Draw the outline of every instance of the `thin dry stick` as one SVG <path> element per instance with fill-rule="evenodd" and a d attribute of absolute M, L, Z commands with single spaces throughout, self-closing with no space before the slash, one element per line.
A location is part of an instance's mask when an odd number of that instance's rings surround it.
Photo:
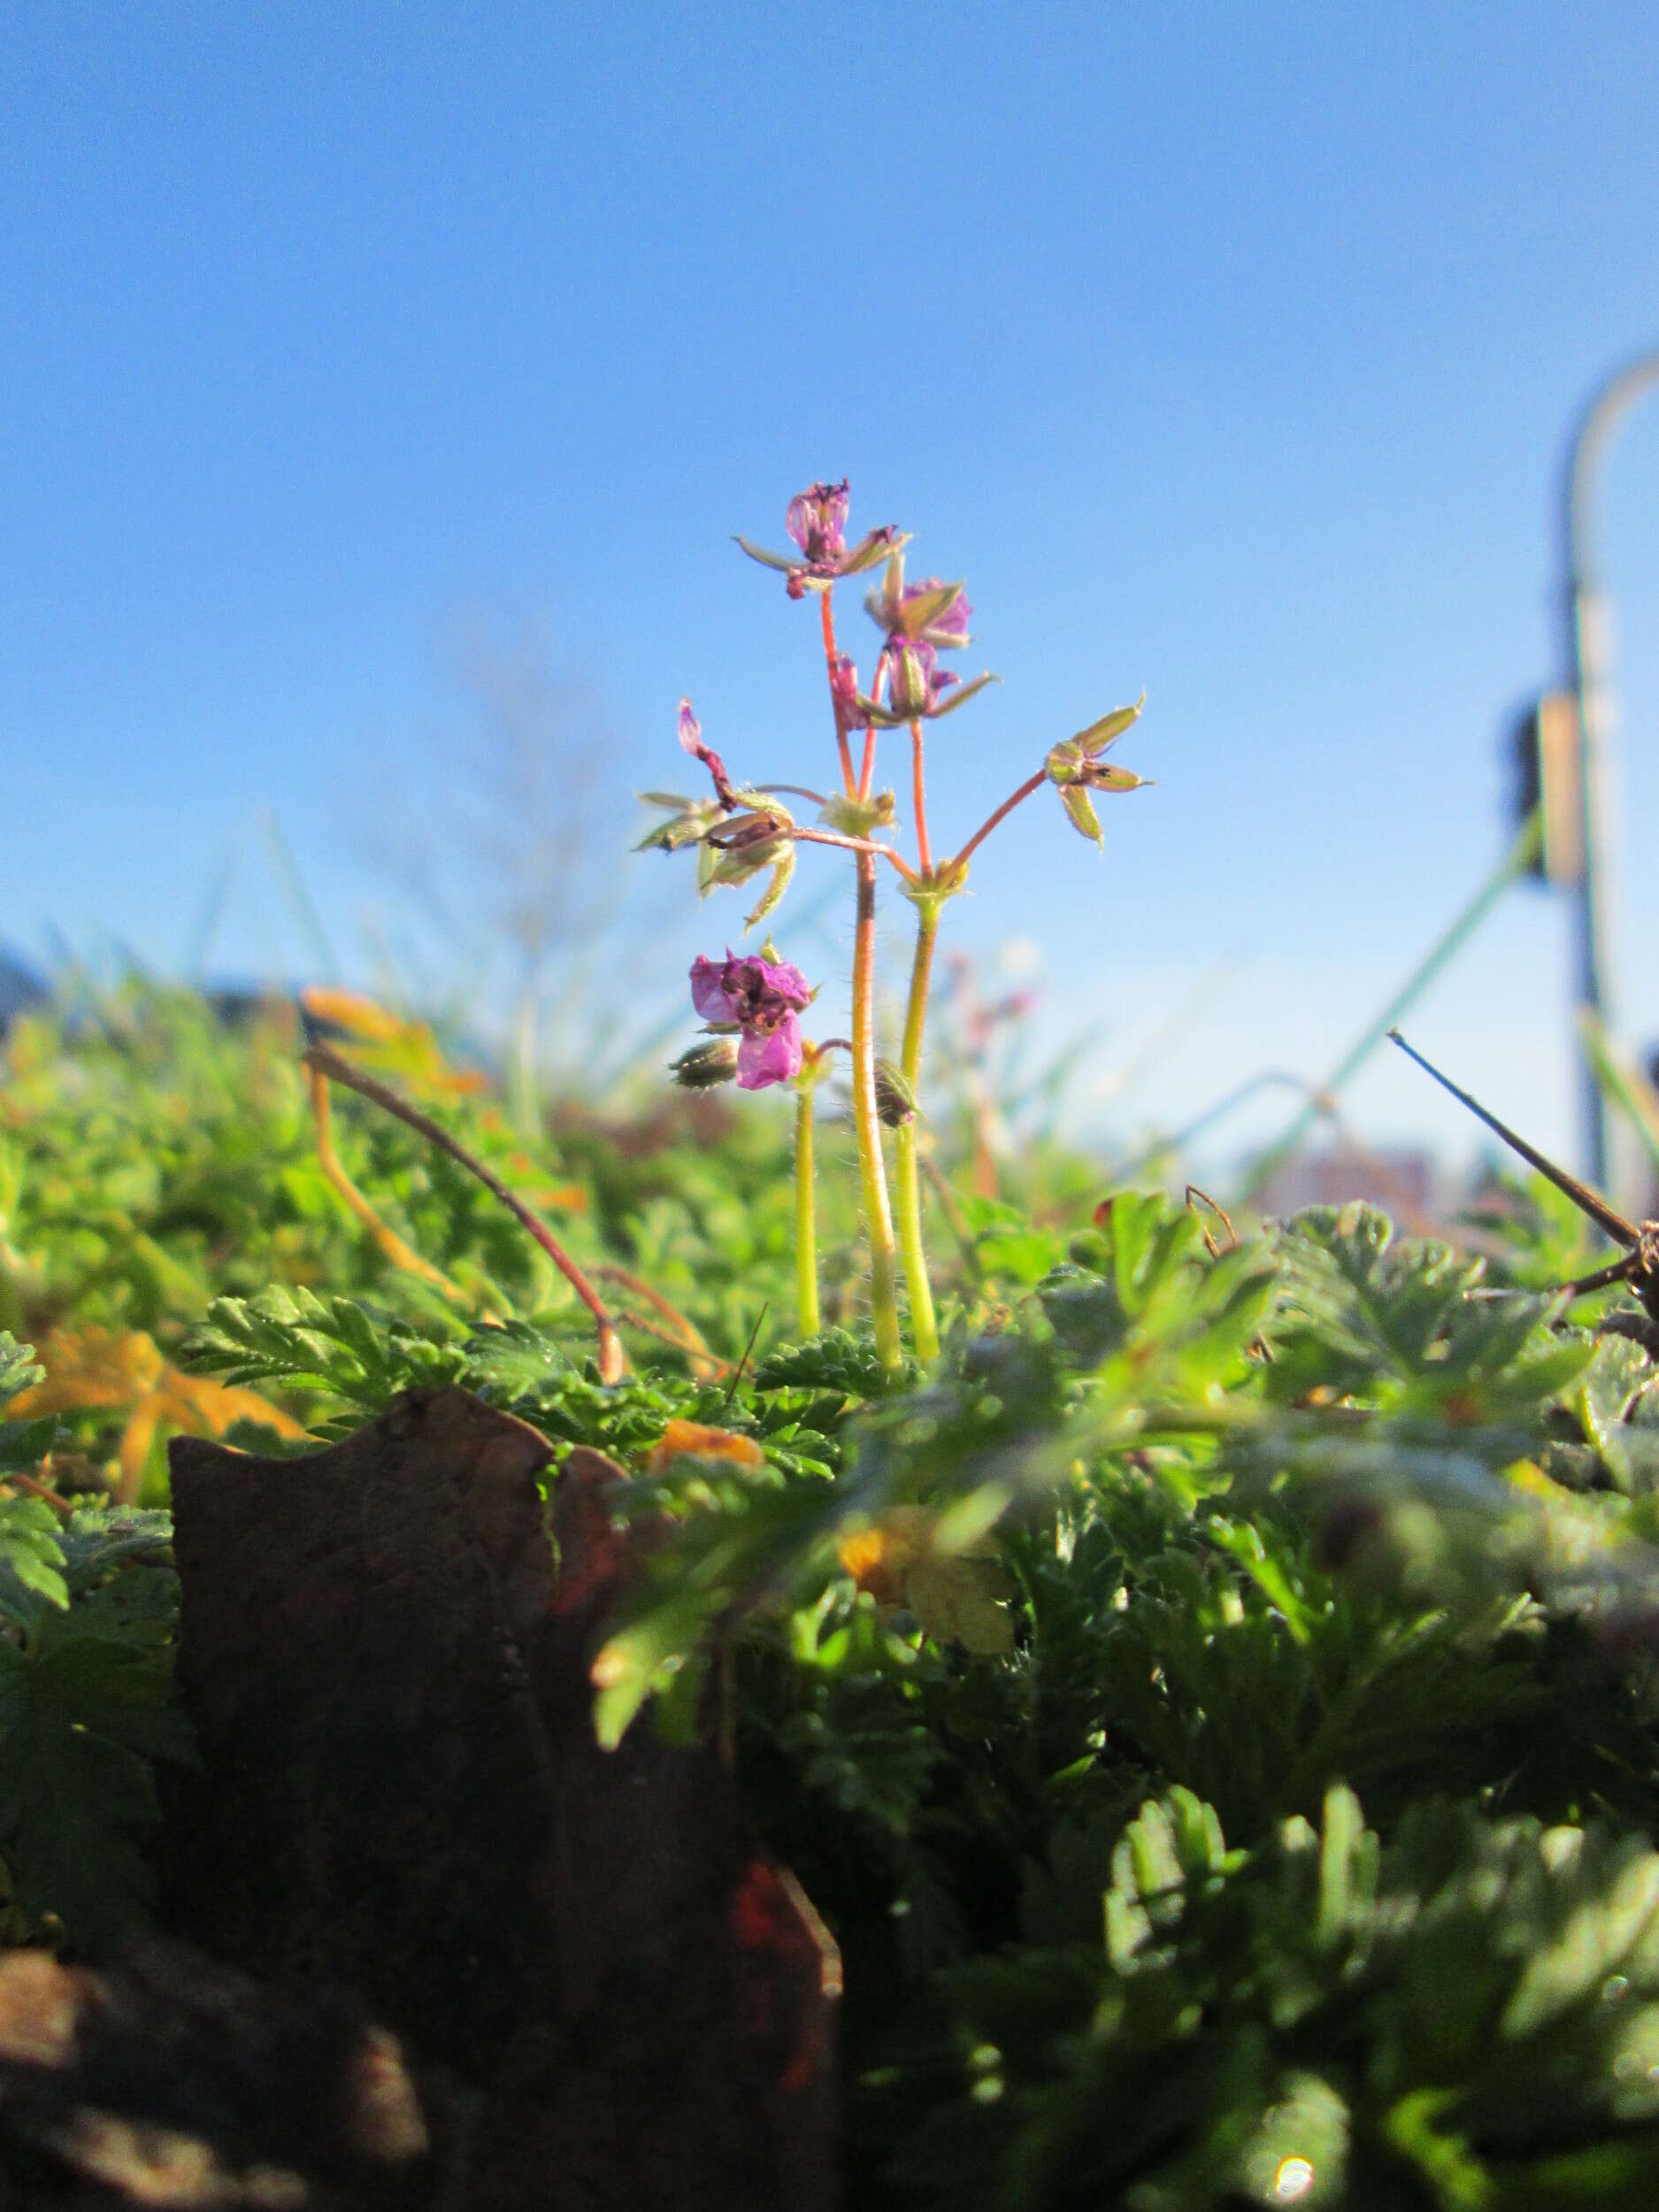
<path fill-rule="evenodd" d="M 696 1379 L 717 1380 L 729 1371 L 729 1363 L 710 1354 L 700 1357 L 679 1333 L 661 1323 L 626 1309 L 618 1308 L 612 1317 L 618 1326 L 629 1328 L 647 1334 L 687 1355 Z"/>
<path fill-rule="evenodd" d="M 733 1397 L 740 1380 L 751 1355 L 761 1327 L 769 1309 L 769 1302 L 764 1302 L 757 1316 L 740 1360 L 731 1375 L 723 1401 L 723 1406 L 729 1406 Z"/>
<path fill-rule="evenodd" d="M 0 1492 L 19 1490 L 46 1503 L 66 1518 L 73 1517 L 76 1507 L 47 1485 L 20 1471 L 12 1470 L 0 1482 Z"/>
<path fill-rule="evenodd" d="M 308 1069 L 311 1102 L 317 1126 L 318 1159 L 326 1179 L 342 1197 L 351 1212 L 394 1265 L 431 1284 L 450 1299 L 460 1300 L 465 1296 L 459 1286 L 406 1243 L 381 1217 L 348 1174 L 335 1152 L 332 1137 L 331 1111 L 326 1074 L 314 1064 Z"/>
<path fill-rule="evenodd" d="M 1229 1250 L 1237 1247 L 1238 1238 L 1232 1218 L 1225 1208 L 1197 1186 L 1189 1182 L 1186 1187 L 1185 1202 L 1188 1209 L 1197 1213 L 1196 1201 L 1219 1219 L 1225 1228 L 1229 1240 Z M 1219 1257 L 1219 1248 L 1208 1226 L 1201 1224 L 1202 1240 L 1211 1258 Z"/>
<path fill-rule="evenodd" d="M 592 1273 L 647 1300 L 679 1334 L 677 1339 L 664 1331 L 652 1328 L 650 1333 L 663 1336 L 664 1340 L 676 1342 L 689 1356 L 695 1375 L 700 1366 L 705 1371 L 697 1379 L 708 1379 L 726 1371 L 730 1364 L 713 1355 L 698 1328 L 664 1295 L 638 1276 L 613 1263 L 595 1263 Z M 650 1326 L 635 1317 L 636 1326 Z"/>
<path fill-rule="evenodd" d="M 313 1046 L 303 1056 L 303 1065 L 357 1092 L 409 1125 L 470 1172 L 508 1210 L 553 1262 L 593 1317 L 597 1333 L 599 1378 L 607 1384 L 619 1380 L 626 1370 L 626 1355 L 610 1313 L 594 1286 L 544 1223 L 483 1164 L 438 1124 L 380 1082 L 349 1064 L 326 1046 Z"/>

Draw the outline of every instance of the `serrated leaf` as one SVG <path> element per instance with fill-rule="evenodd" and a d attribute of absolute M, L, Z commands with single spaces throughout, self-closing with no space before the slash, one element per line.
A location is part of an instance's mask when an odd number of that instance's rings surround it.
<path fill-rule="evenodd" d="M 856 1337 L 843 1329 L 833 1328 L 797 1346 L 782 1348 L 765 1357 L 755 1373 L 755 1388 L 763 1391 L 791 1386 L 833 1392 L 843 1396 L 874 1399 L 903 1384 L 904 1375 L 895 1378 L 879 1357 L 872 1338 Z"/>
<path fill-rule="evenodd" d="M 193 1753 L 188 1725 L 170 1701 L 172 1685 L 167 1653 L 104 1633 L 82 1633 L 74 1609 L 43 1620 L 24 1652 L 0 1642 L 0 1852 L 10 1868 L 19 1904 L 33 1923 L 55 1915 L 73 1945 L 96 1955 L 148 1913 L 155 1880 L 142 1847 L 158 1816 L 150 1763 L 156 1757 L 187 1761 Z"/>
<path fill-rule="evenodd" d="M 33 1347 L 21 1345 L 7 1332 L 0 1330 L 0 1405 L 42 1380 L 43 1370 L 33 1357 Z"/>
<path fill-rule="evenodd" d="M 43 1502 L 34 1498 L 0 1497 L 0 1615 L 19 1622 L 29 1622 L 43 1606 L 67 1608 L 70 1592 L 64 1571 L 65 1563 L 58 1516 Z"/>

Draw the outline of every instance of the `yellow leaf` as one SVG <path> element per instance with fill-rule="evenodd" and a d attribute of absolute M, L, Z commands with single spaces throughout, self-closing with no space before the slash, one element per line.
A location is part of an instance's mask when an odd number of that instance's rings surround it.
<path fill-rule="evenodd" d="M 455 1070 L 449 1065 L 428 1025 L 400 1016 L 363 995 L 329 987 L 309 987 L 300 995 L 306 1013 L 347 1033 L 356 1057 L 365 1065 L 383 1073 L 399 1075 L 419 1088 L 452 1094 L 472 1094 L 488 1088 L 488 1079 L 475 1071 Z"/>
<path fill-rule="evenodd" d="M 190 1377 L 169 1368 L 157 1395 L 160 1414 L 179 1426 L 198 1428 L 211 1435 L 221 1435 L 239 1421 L 244 1420 L 267 1426 L 287 1440 L 299 1440 L 309 1433 L 303 1425 L 250 1387 L 222 1384 L 210 1378 Z"/>
<path fill-rule="evenodd" d="M 1013 1621 L 1003 1602 L 1013 1594 L 982 1539 L 952 1551 L 937 1548 L 941 1516 L 927 1507 L 901 1506 L 889 1509 L 879 1521 L 842 1536 L 837 1553 L 847 1573 L 882 1607 L 909 1609 L 934 1642 L 958 1641 L 975 1653 L 1004 1653 L 1014 1647 Z"/>
<path fill-rule="evenodd" d="M 36 1355 L 46 1372 L 43 1380 L 12 1401 L 12 1412 L 19 1416 L 129 1407 L 153 1389 L 165 1364 L 160 1349 L 147 1333 L 90 1327 L 79 1331 L 60 1330 L 49 1334 Z"/>
<path fill-rule="evenodd" d="M 647 1458 L 648 1472 L 660 1475 L 678 1458 L 685 1456 L 723 1461 L 755 1471 L 766 1464 L 764 1453 L 752 1437 L 676 1417 L 670 1420 L 662 1438 Z"/>

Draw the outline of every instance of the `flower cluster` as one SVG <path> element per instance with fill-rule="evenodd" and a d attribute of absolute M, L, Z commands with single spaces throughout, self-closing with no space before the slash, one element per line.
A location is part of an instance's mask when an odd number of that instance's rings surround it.
<path fill-rule="evenodd" d="M 803 1048 L 798 1017 L 815 994 L 795 964 L 758 956 L 735 956 L 729 950 L 723 963 L 699 956 L 689 972 L 694 1008 L 714 1032 L 740 1033 L 734 1071 L 740 1087 L 754 1090 L 793 1079 L 802 1068 Z"/>
<path fill-rule="evenodd" d="M 879 588 L 866 595 L 865 609 L 885 634 L 872 694 L 879 693 L 884 672 L 888 693 L 885 710 L 872 699 L 860 702 L 878 727 L 894 727 L 938 718 L 955 710 L 997 679 L 987 672 L 964 685 L 955 671 L 940 667 L 939 652 L 957 649 L 972 641 L 968 626 L 972 611 L 963 584 L 930 578 L 908 585 L 904 582 L 902 552 L 895 550 Z"/>
<path fill-rule="evenodd" d="M 838 486 L 818 481 L 790 500 L 786 514 L 786 530 L 799 551 L 794 558 L 757 547 L 740 534 L 735 541 L 750 557 L 785 574 L 787 594 L 797 600 L 808 590 L 823 591 L 841 577 L 868 571 L 907 542 L 907 534 L 888 525 L 871 531 L 850 549 L 845 545 L 845 526 L 849 500 L 849 486 L 845 479 Z"/>
<path fill-rule="evenodd" d="M 792 552 L 776 554 L 738 537 L 745 554 L 783 574 L 790 598 L 816 597 L 840 774 L 826 794 L 797 784 L 757 785 L 733 779 L 704 736 L 687 698 L 680 702 L 680 744 L 709 774 L 712 795 L 643 795 L 669 813 L 641 842 L 662 850 L 696 849 L 698 892 L 765 877 L 744 927 L 752 928 L 780 903 L 803 843 L 839 849 L 856 863 L 850 1037 L 807 1042 L 798 1018 L 813 995 L 799 970 L 777 957 L 770 941 L 757 956 L 698 957 L 689 972 L 694 1003 L 710 1032 L 673 1064 L 675 1080 L 691 1089 L 736 1080 L 746 1090 L 790 1083 L 795 1091 L 796 1256 L 802 1338 L 820 1326 L 813 1209 L 813 1090 L 835 1048 L 849 1051 L 872 1317 L 879 1359 L 891 1371 L 902 1358 L 896 1275 L 902 1250 L 915 1348 L 924 1361 L 937 1357 L 941 1344 L 923 1243 L 918 1145 L 926 1141 L 918 1079 L 934 947 L 942 906 L 965 887 L 972 856 L 1006 817 L 1034 792 L 1052 783 L 1074 827 L 1099 841 L 1092 794 L 1134 789 L 1141 780 L 1103 757 L 1140 708 L 1119 709 L 1055 747 L 955 850 L 935 854 L 927 825 L 925 726 L 954 711 L 997 679 L 987 671 L 967 681 L 941 659 L 968 646 L 972 611 L 964 583 L 933 576 L 905 581 L 906 533 L 885 525 L 848 546 L 849 484 L 819 480 L 789 499 L 785 521 Z M 879 864 L 894 868 L 916 910 L 916 937 L 900 1061 L 884 1062 L 877 1052 L 874 986 Z M 867 687 L 838 641 L 833 594 L 840 579 L 883 568 L 864 603 L 882 639 Z M 908 727 L 915 863 L 898 849 L 895 792 L 876 786 L 879 733 Z M 798 821 L 780 792 L 817 806 L 817 822 Z M 895 1205 L 889 1196 L 886 1150 L 892 1150 Z M 849 741 L 857 732 L 864 741 L 857 762 Z"/>

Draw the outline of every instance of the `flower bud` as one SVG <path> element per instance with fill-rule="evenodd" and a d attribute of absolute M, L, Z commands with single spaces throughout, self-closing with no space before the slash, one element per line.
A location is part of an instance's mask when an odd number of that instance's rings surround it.
<path fill-rule="evenodd" d="M 737 1072 L 738 1044 L 730 1037 L 714 1036 L 691 1048 L 670 1066 L 673 1079 L 680 1087 L 694 1090 L 710 1088 L 734 1079 Z"/>
<path fill-rule="evenodd" d="M 924 716 L 932 703 L 934 687 L 932 649 L 899 639 L 890 640 L 887 656 L 889 677 L 888 705 L 893 715 L 907 718 Z"/>
<path fill-rule="evenodd" d="M 878 1116 L 884 1125 L 897 1128 L 915 1119 L 918 1110 L 913 1090 L 899 1068 L 885 1058 L 878 1058 L 875 1066 L 875 1090 Z"/>

